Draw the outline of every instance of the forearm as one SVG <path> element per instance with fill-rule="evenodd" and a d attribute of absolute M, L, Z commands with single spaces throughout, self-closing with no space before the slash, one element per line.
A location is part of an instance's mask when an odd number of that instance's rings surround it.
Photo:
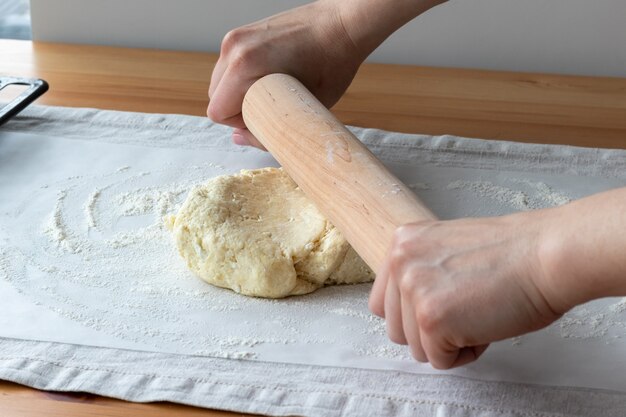
<path fill-rule="evenodd" d="M 429 9 L 447 1 L 445 0 L 357 0 L 351 1 L 339 0 L 337 4 L 343 25 L 348 34 L 357 47 L 367 56 L 387 38 L 402 26 Z M 321 0 L 325 1 L 338 1 L 336 0 Z"/>
<path fill-rule="evenodd" d="M 568 309 L 578 304 L 601 297 L 626 295 L 626 187 L 591 196 L 552 210 L 550 216 L 551 220 L 546 224 L 546 231 L 540 245 L 540 254 L 546 275 L 548 297 L 554 300 L 557 309 Z"/>

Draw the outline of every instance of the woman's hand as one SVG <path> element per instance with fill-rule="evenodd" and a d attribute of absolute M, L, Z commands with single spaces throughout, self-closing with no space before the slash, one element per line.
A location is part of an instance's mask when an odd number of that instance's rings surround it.
<path fill-rule="evenodd" d="M 233 30 L 226 35 L 221 46 L 220 56 L 214 68 L 209 89 L 209 103 L 207 114 L 213 121 L 234 127 L 233 139 L 235 143 L 263 147 L 247 130 L 241 114 L 243 99 L 249 87 L 259 78 L 272 73 L 285 73 L 293 76 L 301 82 L 327 107 L 334 105 L 349 86 L 357 70 L 366 57 L 392 33 L 413 18 L 445 0 L 350 0 L 320 0 Z"/>
<path fill-rule="evenodd" d="M 409 345 L 413 356 L 419 361 L 431 363 L 435 368 L 445 369 L 463 365 L 477 359 L 492 342 L 539 329 L 553 322 L 570 307 L 555 303 L 546 296 L 545 273 L 539 251 L 547 226 L 554 218 L 553 209 L 494 218 L 437 221 L 405 225 L 397 230 L 391 249 L 376 279 L 370 298 L 370 308 L 377 315 L 385 318 L 389 337 L 394 342 Z"/>
<path fill-rule="evenodd" d="M 286 73 L 298 78 L 327 108 L 335 104 L 350 84 L 358 68 L 369 52 L 360 51 L 352 41 L 343 24 L 337 2 L 325 1 L 312 3 L 242 27 L 229 32 L 223 40 L 219 59 L 214 69 L 209 90 L 210 101 L 207 113 L 212 120 L 234 127 L 233 139 L 235 143 L 262 146 L 246 129 L 241 113 L 243 98 L 249 87 L 258 79 L 270 73 Z"/>

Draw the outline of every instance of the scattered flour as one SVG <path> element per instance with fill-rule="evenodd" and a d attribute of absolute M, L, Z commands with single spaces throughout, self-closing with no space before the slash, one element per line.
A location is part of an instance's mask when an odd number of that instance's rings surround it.
<path fill-rule="evenodd" d="M 263 345 L 314 345 L 347 344 L 359 355 L 397 360 L 411 360 L 407 347 L 391 345 L 387 338 L 384 321 L 367 310 L 368 285 L 347 286 L 321 290 L 302 299 L 297 297 L 284 300 L 265 300 L 242 297 L 229 291 L 209 286 L 191 276 L 180 259 L 163 224 L 163 217 L 176 212 L 191 187 L 207 177 L 207 168 L 223 170 L 221 165 L 189 166 L 188 182 L 150 186 L 151 171 L 132 174 L 131 166 L 121 167 L 111 173 L 94 178 L 74 176 L 55 186 L 60 190 L 53 201 L 53 209 L 43 228 L 47 244 L 62 251 L 61 256 L 52 256 L 44 241 L 41 254 L 9 253 L 0 249 L 0 278 L 10 282 L 21 293 L 63 317 L 122 340 L 195 354 L 232 359 L 257 359 L 256 349 Z M 520 210 L 568 203 L 570 198 L 543 183 L 520 182 L 524 191 L 485 181 L 458 181 L 441 187 L 419 182 L 408 186 L 414 190 L 469 191 L 485 199 Z M 626 325 L 616 318 L 626 307 L 626 298 L 610 307 L 608 312 L 568 313 L 554 327 L 562 338 L 606 338 L 609 327 L 621 328 L 626 336 Z M 328 323 L 342 322 L 338 328 L 310 331 L 320 325 L 320 314 L 324 314 Z M 19 265 L 33 266 L 44 278 L 32 280 Z M 399 184 L 392 184 L 390 195 L 399 192 Z M 83 207 L 82 216 L 72 215 L 77 207 Z M 33 239 L 42 234 L 42 228 L 33 231 Z M 510 342 L 517 347 L 521 339 L 515 337 Z"/>
<path fill-rule="evenodd" d="M 449 190 L 469 190 L 480 196 L 521 211 L 558 206 L 569 203 L 571 198 L 560 192 L 556 191 L 546 184 L 542 182 L 534 182 L 526 180 L 511 180 L 512 183 L 525 186 L 530 190 L 524 191 L 510 188 L 487 181 L 468 181 L 458 180 L 448 184 L 446 188 Z"/>
<path fill-rule="evenodd" d="M 137 189 L 117 195 L 116 202 L 121 215 L 126 216 L 132 216 L 143 215 L 154 212 L 158 221 L 165 215 L 171 212 L 176 205 L 180 200 L 181 195 L 185 194 L 189 191 L 190 185 L 185 185 L 177 185 L 165 190 L 154 187 L 147 187 Z"/>
<path fill-rule="evenodd" d="M 364 334 L 378 334 L 383 336 L 387 335 L 386 334 L 385 320 L 378 317 L 369 312 L 364 312 L 361 310 L 357 310 L 350 308 L 337 308 L 329 310 L 330 313 L 335 314 L 342 316 L 357 318 L 366 322 L 369 324 L 365 329 L 363 329 Z"/>
<path fill-rule="evenodd" d="M 556 191 L 546 184 L 542 182 L 537 182 L 531 185 L 535 186 L 539 194 L 539 197 L 547 203 L 550 207 L 555 206 L 561 206 L 568 203 L 572 201 L 572 199 L 564 194 Z"/>
<path fill-rule="evenodd" d="M 129 216 L 142 215 L 152 211 L 154 207 L 154 199 L 150 194 L 138 192 L 127 192 L 117 196 L 115 201 L 119 208 L 122 215 Z"/>
<path fill-rule="evenodd" d="M 143 244 L 145 242 L 154 239 L 165 239 L 163 226 L 159 224 L 153 224 L 138 231 L 122 232 L 118 232 L 110 239 L 105 240 L 105 243 L 113 249 L 117 249 L 133 245 Z"/>
<path fill-rule="evenodd" d="M 526 210 L 530 209 L 528 201 L 528 197 L 524 192 L 497 185 L 491 182 L 485 181 L 465 181 L 459 180 L 449 183 L 446 189 L 453 190 L 463 189 L 473 191 L 482 197 L 486 197 L 503 204 L 507 204 L 518 210 Z"/>
<path fill-rule="evenodd" d="M 561 336 L 565 338 L 587 339 L 592 338 L 599 338 L 605 336 L 608 332 L 611 325 L 611 320 L 607 320 L 607 315 L 604 313 L 592 313 L 583 308 L 565 315 L 557 322 L 559 327 Z"/>
<path fill-rule="evenodd" d="M 9 262 L 5 251 L 3 251 L 0 247 L 0 278 L 7 281 L 9 280 L 9 275 L 8 270 L 9 266 Z"/>
<path fill-rule="evenodd" d="M 542 182 L 533 182 L 525 180 L 517 180 L 516 182 L 529 185 L 529 186 L 534 188 L 537 194 L 538 198 L 542 200 L 546 205 L 550 207 L 563 205 L 571 202 L 571 198 L 564 194 L 555 190 L 546 184 Z"/>
<path fill-rule="evenodd" d="M 101 190 L 95 189 L 89 196 L 85 204 L 84 209 L 84 213 L 86 220 L 87 229 L 96 227 L 96 222 L 94 216 L 94 212 L 97 202 L 97 201 L 101 194 Z"/>
<path fill-rule="evenodd" d="M 75 176 L 58 185 L 60 190 L 54 200 L 52 213 L 43 227 L 32 231 L 42 233 L 53 246 L 78 257 L 57 256 L 53 257 L 14 253 L 12 258 L 24 260 L 13 264 L 1 257 L 0 275 L 12 284 L 19 292 L 32 298 L 35 304 L 45 306 L 58 315 L 79 323 L 86 327 L 134 343 L 154 346 L 158 351 L 163 346 L 174 346 L 190 354 L 205 354 L 222 358 L 251 359 L 256 357 L 253 350 L 259 345 L 268 343 L 286 345 L 299 342 L 324 344 L 337 342 L 334 338 L 312 336 L 301 330 L 312 324 L 305 320 L 290 321 L 282 318 L 292 316 L 293 305 L 288 303 L 274 304 L 261 300 L 244 298 L 231 292 L 209 286 L 191 276 L 178 255 L 170 236 L 163 226 L 163 217 L 176 212 L 192 186 L 207 177 L 206 167 L 190 167 L 197 173 L 188 181 L 155 186 L 144 186 L 153 173 L 143 172 L 132 175 L 130 167 L 93 178 Z M 256 316 L 263 317 L 271 312 L 281 318 L 271 325 L 258 322 L 239 328 L 230 328 L 228 317 L 244 311 L 257 311 Z M 44 280 L 33 280 L 19 267 L 27 263 L 44 275 Z M 321 305 L 314 303 L 306 306 L 312 318 Z M 77 217 L 74 213 L 77 208 L 83 208 Z M 153 214 L 151 221 L 144 216 Z"/>
<path fill-rule="evenodd" d="M 399 185 L 400 184 L 394 183 L 392 183 L 389 190 L 383 192 L 381 196 L 381 198 L 385 198 L 391 194 L 392 195 L 396 195 L 402 192 L 402 190 Z"/>
<path fill-rule="evenodd" d="M 626 311 L 626 297 L 625 297 L 621 299 L 621 300 L 614 304 L 609 307 L 610 311 L 617 314 L 622 313 Z"/>
<path fill-rule="evenodd" d="M 220 350 L 198 350 L 193 354 L 200 356 L 206 356 L 225 359 L 242 360 L 248 360 L 256 358 L 257 355 L 254 352 L 244 351 L 227 352 Z"/>
<path fill-rule="evenodd" d="M 63 206 L 68 190 L 65 189 L 58 192 L 54 208 L 47 221 L 44 227 L 44 232 L 55 245 L 56 246 L 67 252 L 74 253 L 79 253 L 81 249 L 71 238 L 63 218 Z"/>
<path fill-rule="evenodd" d="M 408 184 L 408 187 L 413 190 L 428 190 L 432 189 L 430 185 L 426 183 L 420 182 L 416 182 L 414 183 Z"/>
<path fill-rule="evenodd" d="M 403 346 L 393 345 L 389 342 L 389 344 L 370 347 L 356 346 L 354 347 L 356 352 L 360 355 L 364 356 L 384 358 L 397 360 L 412 361 L 411 356 L 407 348 Z"/>

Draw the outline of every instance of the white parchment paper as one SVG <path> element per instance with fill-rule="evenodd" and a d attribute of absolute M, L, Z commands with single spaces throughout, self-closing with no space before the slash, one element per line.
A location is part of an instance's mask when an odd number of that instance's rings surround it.
<path fill-rule="evenodd" d="M 306 296 L 277 300 L 251 299 L 207 285 L 187 271 L 163 225 L 162 216 L 176 211 L 191 186 L 213 176 L 277 164 L 268 154 L 227 145 L 205 149 L 125 144 L 122 138 L 115 143 L 10 132 L 0 134 L 0 293 L 4 312 L 0 317 L 0 337 L 257 361 L 400 371 L 421 374 L 437 374 L 430 366 L 414 363 L 405 347 L 394 345 L 386 339 L 384 323 L 366 310 L 370 285 L 331 287 Z M 618 299 L 605 299 L 578 308 L 544 331 L 494 344 L 479 362 L 447 373 L 478 379 L 611 389 L 626 392 L 626 303 Z M 460 166 L 446 167 L 434 164 L 412 164 L 397 158 L 402 163 L 387 161 L 387 165 L 442 218 L 495 215 L 552 206 L 604 190 L 626 185 L 619 177 L 480 169 Z"/>

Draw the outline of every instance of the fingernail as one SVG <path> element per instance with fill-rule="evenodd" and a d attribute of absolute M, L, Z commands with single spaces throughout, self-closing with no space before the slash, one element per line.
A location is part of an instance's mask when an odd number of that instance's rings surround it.
<path fill-rule="evenodd" d="M 237 145 L 244 146 L 248 146 L 250 145 L 243 135 L 242 135 L 238 133 L 233 133 L 232 136 L 232 141 Z"/>

